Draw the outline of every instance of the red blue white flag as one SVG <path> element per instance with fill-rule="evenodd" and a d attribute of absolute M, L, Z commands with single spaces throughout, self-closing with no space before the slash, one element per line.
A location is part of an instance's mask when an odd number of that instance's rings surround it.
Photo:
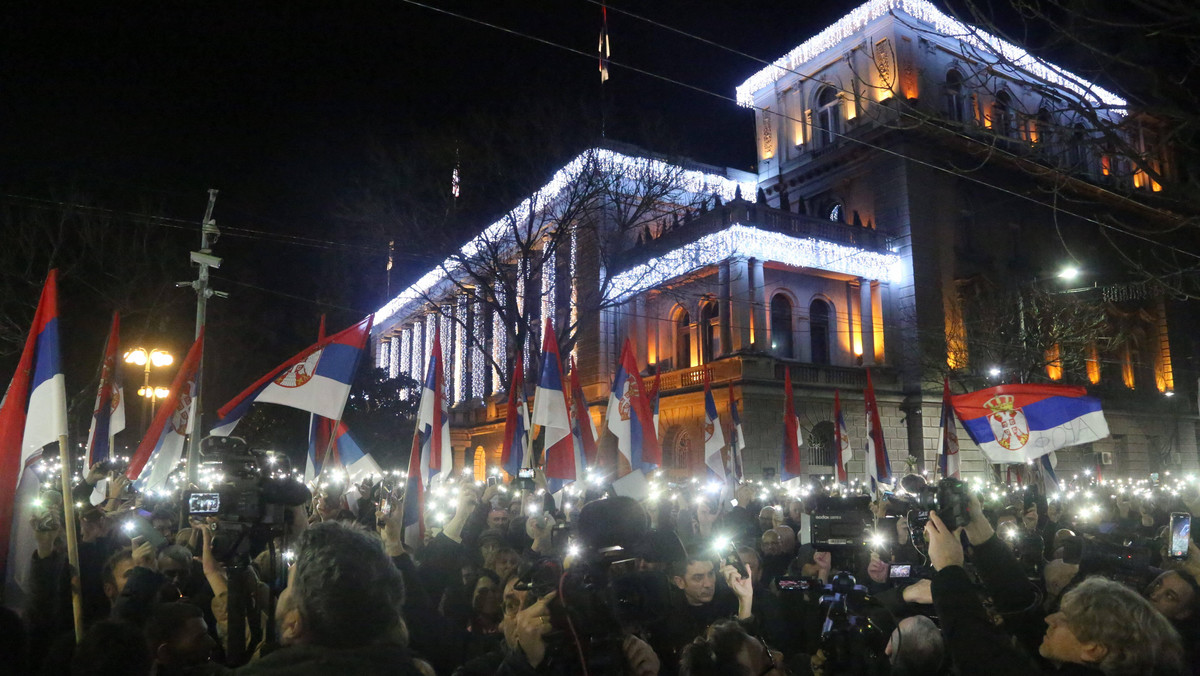
<path fill-rule="evenodd" d="M 365 350 L 373 319 L 373 314 L 354 326 L 318 342 L 274 369 L 218 410 L 218 421 L 210 433 L 219 436 L 228 436 L 254 403 L 274 403 L 307 411 L 336 421 L 341 417 L 360 358 Z"/>
<path fill-rule="evenodd" d="M 866 461 L 867 473 L 871 486 L 872 493 L 877 492 L 880 483 L 890 483 L 892 479 L 889 458 L 887 452 L 872 379 L 870 369 L 867 369 L 867 384 L 864 396 L 868 428 Z"/>
<path fill-rule="evenodd" d="M 1093 442 L 1108 436 L 1109 430 L 1098 399 L 1088 396 L 1085 387 L 1057 385 L 1007 384 L 952 397 L 953 407 L 969 436 L 993 463 L 1022 463 L 1038 459 L 1054 450 L 1074 445 Z"/>
<path fill-rule="evenodd" d="M 448 402 L 446 396 L 443 356 L 440 340 L 440 326 L 436 325 L 426 378 L 423 385 L 417 417 L 417 429 L 421 437 L 421 476 L 427 484 L 438 472 L 444 472 L 443 479 L 448 478 L 453 467 L 453 459 L 450 439 Z"/>
<path fill-rule="evenodd" d="M 617 438 L 619 452 L 629 463 L 632 472 L 639 469 L 647 471 L 661 464 L 661 449 L 654 425 L 651 409 L 633 350 L 631 342 L 627 339 L 624 344 L 613 381 L 606 416 L 606 426 Z"/>
<path fill-rule="evenodd" d="M 203 349 L 204 329 L 189 350 L 174 378 L 168 394 L 162 403 L 145 436 L 132 457 L 125 473 L 135 488 L 142 493 L 164 488 L 170 474 L 176 467 L 182 457 L 187 435 L 193 433 L 194 401 L 198 388 L 197 378 Z"/>
<path fill-rule="evenodd" d="M 41 459 L 43 446 L 56 442 L 67 434 L 67 412 L 64 376 L 61 367 L 57 301 L 57 270 L 51 270 L 44 285 L 28 336 L 12 379 L 0 407 L 0 570 L 5 571 L 7 604 L 19 603 L 29 588 L 28 573 L 35 542 L 28 513 L 39 493 L 40 482 L 32 465 Z"/>
<path fill-rule="evenodd" d="M 407 472 L 402 517 L 404 543 L 413 549 L 424 543 L 425 527 L 424 509 L 425 505 L 425 478 L 422 474 L 422 447 L 420 430 L 414 432 Z"/>
<path fill-rule="evenodd" d="M 87 466 L 106 460 L 111 453 L 113 437 L 125 428 L 125 405 L 122 379 L 118 358 L 120 341 L 119 336 L 119 313 L 114 312 L 110 332 L 106 340 L 97 395 L 94 405 L 87 446 Z"/>
<path fill-rule="evenodd" d="M 802 467 L 801 459 L 799 450 L 802 442 L 798 417 L 795 412 L 793 390 L 790 374 L 790 368 L 785 367 L 785 394 L 784 429 L 781 458 L 781 476 L 784 481 L 800 476 Z"/>
<path fill-rule="evenodd" d="M 718 413 L 711 390 L 708 370 L 704 369 L 704 389 L 705 421 L 704 426 L 705 440 L 704 445 L 705 463 L 716 479 L 723 483 L 727 481 L 726 467 L 722 452 L 725 446 L 725 441 Z"/>
<path fill-rule="evenodd" d="M 598 436 L 593 420 L 590 414 L 587 399 L 583 392 L 579 377 L 577 366 L 572 356 L 570 378 L 571 393 L 570 402 L 573 425 L 572 432 L 577 448 L 583 459 L 585 466 L 594 466 L 597 460 L 598 450 L 597 442 Z"/>
<path fill-rule="evenodd" d="M 532 424 L 541 426 L 544 431 L 544 462 L 546 478 L 568 482 L 583 478 L 583 459 L 572 438 L 572 425 L 565 391 L 562 366 L 555 333 L 551 320 L 547 317 L 543 333 L 542 357 L 538 383 L 536 388 L 532 416 Z"/>
<path fill-rule="evenodd" d="M 835 389 L 834 414 L 835 425 L 834 430 L 834 463 L 836 479 L 839 483 L 846 484 L 848 480 L 848 465 L 853 456 L 846 427 L 840 403 L 840 392 Z"/>
<path fill-rule="evenodd" d="M 308 460 L 305 471 L 305 481 L 309 483 L 326 471 L 334 469 L 344 470 L 351 481 L 373 474 L 377 476 L 382 475 L 382 471 L 370 455 L 364 452 L 352 436 L 345 422 L 332 420 L 318 416 L 313 416 L 310 431 L 308 453 Z"/>
<path fill-rule="evenodd" d="M 520 469 L 532 467 L 532 459 L 530 454 L 529 433 L 530 429 L 528 407 L 525 395 L 525 387 L 522 355 L 519 350 L 515 356 L 513 372 L 510 381 L 501 458 L 501 465 L 510 476 L 516 477 Z"/>
<path fill-rule="evenodd" d="M 960 478 L 960 464 L 959 445 L 954 417 L 950 388 L 947 377 L 944 381 L 942 409 L 939 424 L 939 441 L 938 458 L 939 472 L 943 478 Z"/>
<path fill-rule="evenodd" d="M 738 482 L 745 480 L 743 460 L 743 452 L 746 447 L 742 422 L 738 410 L 732 383 L 728 385 L 729 406 L 731 417 L 730 449 L 731 453 L 731 464 Z"/>

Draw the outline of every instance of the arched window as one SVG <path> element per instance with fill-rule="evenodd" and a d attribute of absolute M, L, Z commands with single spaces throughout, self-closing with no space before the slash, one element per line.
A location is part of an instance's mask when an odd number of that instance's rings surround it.
<path fill-rule="evenodd" d="M 1001 91 L 996 95 L 992 111 L 992 128 L 995 133 L 1002 136 L 1012 136 L 1014 125 L 1014 120 L 1012 108 L 1012 100 L 1008 92 Z"/>
<path fill-rule="evenodd" d="M 1031 136 L 1031 140 L 1041 148 L 1049 148 L 1054 139 L 1054 120 L 1050 111 L 1043 107 L 1039 109 Z"/>
<path fill-rule="evenodd" d="M 794 358 L 794 350 L 792 324 L 792 303 L 785 294 L 779 293 L 772 297 L 770 305 L 770 337 L 772 350 L 776 355 L 786 358 Z"/>
<path fill-rule="evenodd" d="M 954 122 L 963 123 L 970 119 L 966 113 L 966 100 L 964 96 L 961 72 L 952 69 L 947 72 L 944 86 L 946 101 L 946 114 L 948 119 Z"/>
<path fill-rule="evenodd" d="M 818 145 L 823 146 L 831 144 L 837 139 L 841 131 L 841 121 L 840 98 L 834 88 L 827 85 L 820 89 L 816 98 L 817 111 L 815 117 L 815 136 L 819 141 Z"/>
<path fill-rule="evenodd" d="M 684 308 L 677 308 L 673 320 L 674 348 L 674 358 L 675 368 L 690 368 L 691 364 L 691 338 L 690 315 Z"/>
<path fill-rule="evenodd" d="M 810 328 L 811 362 L 818 364 L 830 364 L 830 329 L 831 311 L 828 303 L 820 299 L 812 300 L 809 310 Z"/>
<path fill-rule="evenodd" d="M 715 301 L 706 301 L 701 305 L 700 314 L 700 324 L 699 328 L 701 337 L 702 363 L 708 363 L 721 354 L 718 305 Z"/>

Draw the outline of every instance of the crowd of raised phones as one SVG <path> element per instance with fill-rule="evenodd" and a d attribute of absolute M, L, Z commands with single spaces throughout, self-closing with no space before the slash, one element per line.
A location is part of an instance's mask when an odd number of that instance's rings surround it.
<path fill-rule="evenodd" d="M 119 476 L 96 467 L 76 489 L 79 571 L 84 633 L 78 642 L 73 628 L 72 583 L 57 492 L 42 494 L 48 506 L 34 524 L 35 545 L 23 609 L 5 612 L 0 671 L 17 674 L 407 674 L 476 675 L 591 674 L 764 676 L 782 674 L 1107 674 L 1200 674 L 1200 552 L 1190 538 L 1190 515 L 1200 508 L 1200 486 L 1187 482 L 1180 491 L 1112 492 L 1096 481 L 1088 492 L 1047 496 L 1034 487 L 979 491 L 953 479 L 929 485 L 911 474 L 891 493 L 852 496 L 816 481 L 797 487 L 755 482 L 712 492 L 702 481 L 673 485 L 640 502 L 601 484 L 558 505 L 541 477 L 504 484 L 451 479 L 442 486 L 444 523 L 428 527 L 419 545 L 402 527 L 403 499 L 390 484 L 364 482 L 349 493 L 328 484 L 303 504 L 287 507 L 268 528 L 242 515 L 188 513 L 187 495 L 155 500 L 135 494 Z M 96 506 L 88 500 L 98 479 L 108 478 L 105 500 Z"/>

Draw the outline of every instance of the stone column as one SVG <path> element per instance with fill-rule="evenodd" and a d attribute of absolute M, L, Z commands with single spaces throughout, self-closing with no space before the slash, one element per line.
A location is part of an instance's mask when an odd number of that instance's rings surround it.
<path fill-rule="evenodd" d="M 731 328 L 733 336 L 731 343 L 732 351 L 749 349 L 750 345 L 751 304 L 752 300 L 750 290 L 750 274 L 748 260 L 741 258 L 734 258 L 729 261 L 729 280 L 731 291 Z"/>
<path fill-rule="evenodd" d="M 753 329 L 752 346 L 757 350 L 767 351 L 768 345 L 768 328 L 766 320 L 765 285 L 763 272 L 763 261 L 759 259 L 750 259 L 750 270 L 751 297 L 753 317 Z"/>
<path fill-rule="evenodd" d="M 873 305 L 873 292 L 871 280 L 863 279 L 860 282 L 860 322 L 862 338 L 861 343 L 863 354 L 863 366 L 875 365 Z"/>
<path fill-rule="evenodd" d="M 719 267 L 719 297 L 718 301 L 719 323 L 719 336 L 722 355 L 730 353 L 732 348 L 731 312 L 732 312 L 730 275 L 730 260 L 722 261 Z"/>

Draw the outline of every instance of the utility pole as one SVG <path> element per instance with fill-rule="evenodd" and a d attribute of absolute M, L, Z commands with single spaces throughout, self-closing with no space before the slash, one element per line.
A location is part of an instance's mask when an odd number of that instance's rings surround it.
<path fill-rule="evenodd" d="M 209 197 L 205 215 L 202 224 L 202 235 L 200 251 L 190 251 L 190 260 L 199 266 L 198 278 L 194 282 L 177 282 L 176 287 L 191 287 L 196 292 L 197 300 L 195 338 L 199 337 L 205 326 L 207 299 L 214 295 L 219 298 L 228 298 L 228 293 L 212 290 L 209 285 L 209 268 L 220 268 L 221 258 L 211 255 L 211 247 L 219 237 L 220 233 L 212 216 L 218 193 L 217 189 L 208 189 Z M 196 484 L 198 477 L 200 439 L 203 433 L 202 418 L 203 373 L 204 356 L 201 352 L 196 378 L 196 394 L 193 401 L 193 410 L 187 457 L 187 478 L 190 484 Z"/>

